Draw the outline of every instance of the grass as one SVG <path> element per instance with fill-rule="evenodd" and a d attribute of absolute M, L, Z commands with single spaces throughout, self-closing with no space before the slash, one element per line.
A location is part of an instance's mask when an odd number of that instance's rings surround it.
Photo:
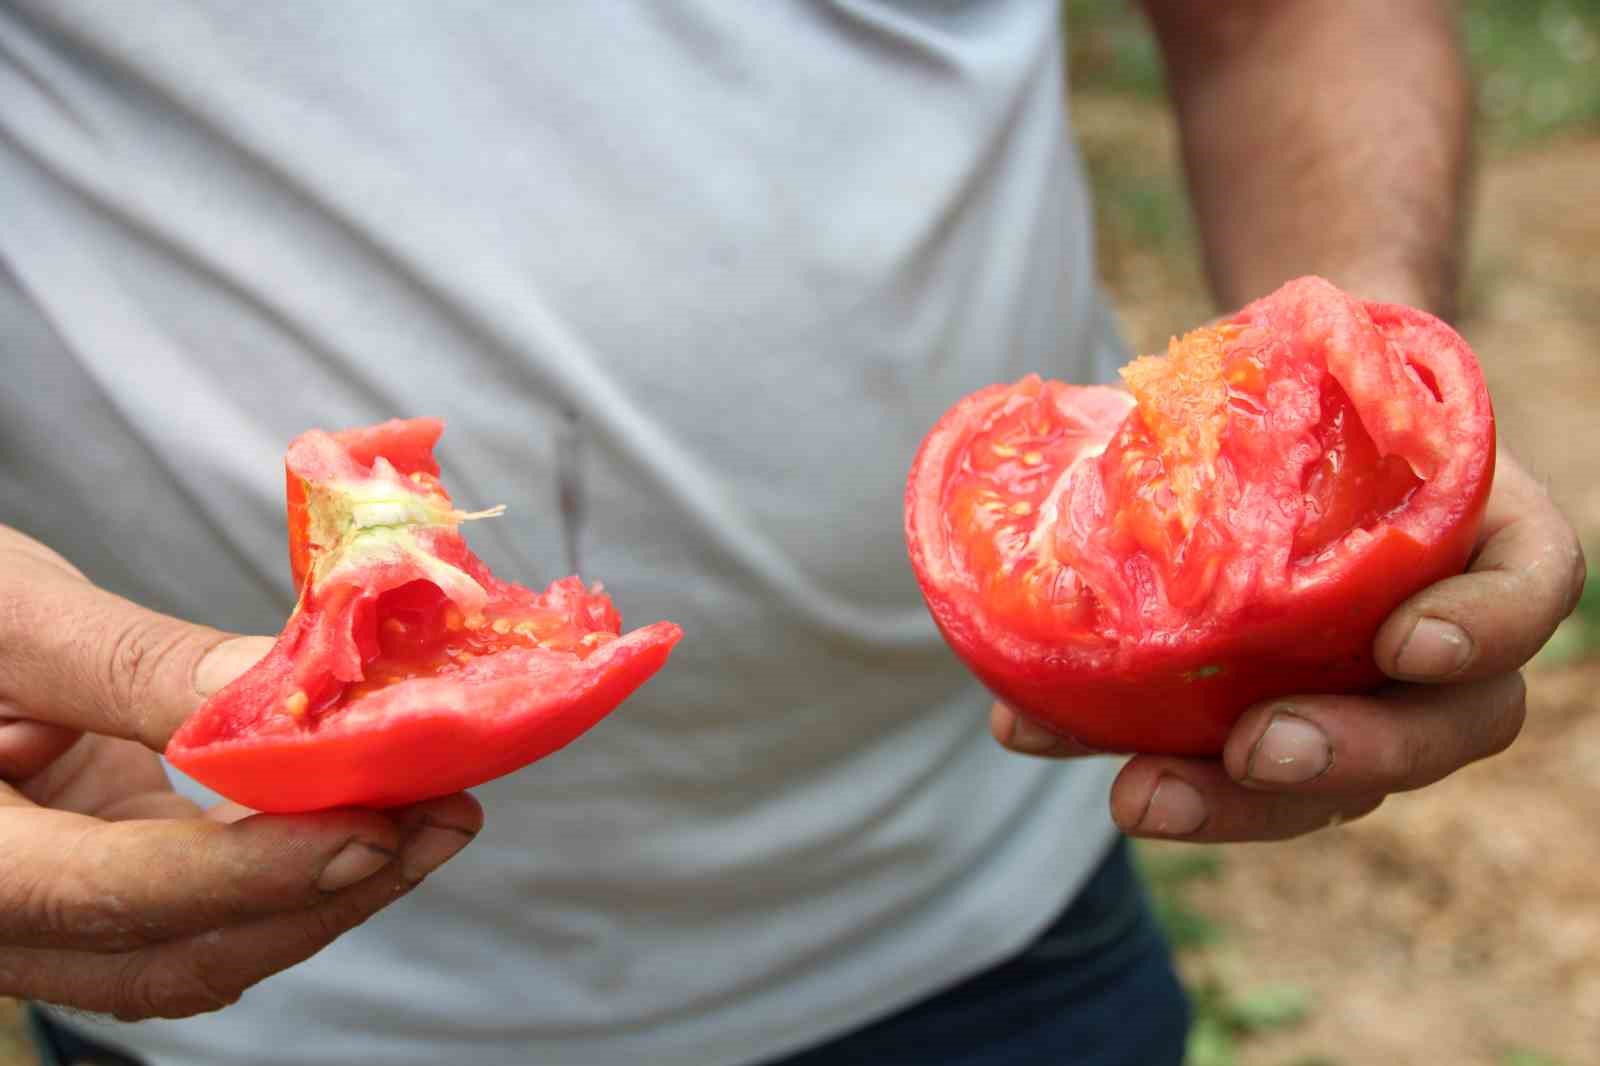
<path fill-rule="evenodd" d="M 1525 1049 L 1508 1049 L 1501 1060 L 1501 1066 L 1565 1066 L 1561 1061 L 1547 1056 L 1539 1052 Z"/>
<path fill-rule="evenodd" d="M 1577 127 L 1600 125 L 1600 0 L 1527 0 L 1514 4 L 1498 0 L 1476 0 L 1467 4 L 1464 19 L 1468 53 L 1477 76 L 1480 132 L 1491 148 L 1512 148 Z"/>
<path fill-rule="evenodd" d="M 1298 1025 L 1309 1015 L 1312 1006 L 1309 994 L 1295 986 L 1270 986 L 1240 994 L 1219 978 L 1211 978 L 1189 989 L 1195 1011 L 1195 1023 L 1189 1037 L 1185 1066 L 1237 1066 L 1242 1044 L 1257 1035 Z M 1312 1063 L 1334 1066 L 1336 1060 L 1321 1055 L 1296 1059 L 1295 1066 L 1308 1066 Z"/>
<path fill-rule="evenodd" d="M 1295 985 L 1271 984 L 1242 990 L 1214 972 L 1190 983 L 1188 989 L 1194 1011 L 1194 1024 L 1189 1037 L 1186 1066 L 1237 1066 L 1243 1045 L 1255 1036 L 1295 1026 L 1307 1018 L 1313 1006 L 1310 994 Z M 1223 859 L 1220 850 L 1196 846 L 1185 848 L 1139 849 L 1139 862 L 1157 914 L 1174 948 L 1180 952 L 1203 952 L 1225 938 L 1226 931 L 1190 902 L 1187 891 L 1196 881 L 1214 880 L 1221 874 Z M 1337 1066 L 1335 1060 L 1324 1058 L 1302 1059 L 1288 1066 Z"/>
<path fill-rule="evenodd" d="M 1164 90 L 1164 79 L 1159 52 L 1134 0 L 1063 0 L 1073 87 L 1121 93 L 1149 99 L 1159 98 Z"/>
<path fill-rule="evenodd" d="M 1462 21 L 1468 56 L 1477 82 L 1480 135 L 1493 148 L 1512 148 L 1580 126 L 1600 125 L 1600 0 L 1465 0 Z M 1160 55 L 1133 0 L 1064 0 L 1074 86 L 1153 99 L 1162 95 L 1164 82 Z"/>

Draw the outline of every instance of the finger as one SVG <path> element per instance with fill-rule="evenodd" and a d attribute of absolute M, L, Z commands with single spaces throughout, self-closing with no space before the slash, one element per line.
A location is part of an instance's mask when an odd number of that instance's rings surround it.
<path fill-rule="evenodd" d="M 67 576 L 86 581 L 82 573 L 57 552 L 12 528 L 0 525 L 0 568 L 45 567 Z"/>
<path fill-rule="evenodd" d="M 204 811 L 205 817 L 227 824 L 233 823 L 255 815 L 259 812 L 232 801 L 220 801 Z"/>
<path fill-rule="evenodd" d="M 168 942 L 121 956 L 34 949 L 0 949 L 0 994 L 111 1014 L 125 1020 L 184 1017 L 228 1006 L 258 981 L 302 961 L 399 898 L 467 844 L 482 824 L 481 809 L 467 796 L 457 794 L 396 813 L 406 837 L 403 861 L 308 910 L 283 914 L 183 940 Z"/>
<path fill-rule="evenodd" d="M 994 739 L 1004 747 L 1019 754 L 1050 758 L 1071 758 L 1099 754 L 1070 737 L 1053 731 L 1027 717 L 1020 715 L 1003 703 L 994 702 L 990 712 L 990 730 Z"/>
<path fill-rule="evenodd" d="M 96 813 L 97 817 L 109 822 L 153 820 L 158 819 L 187 819 L 203 817 L 204 813 L 198 804 L 186 797 L 169 789 L 147 791 L 123 796 L 101 807 Z"/>
<path fill-rule="evenodd" d="M 1501 452 L 1479 550 L 1468 572 L 1435 584 L 1407 600 L 1387 619 L 1374 640 L 1374 654 L 1381 668 L 1395 679 L 1430 682 L 1484 679 L 1520 669 L 1551 636 L 1559 622 L 1576 608 L 1585 578 L 1584 556 L 1576 535 L 1545 492 L 1508 454 Z"/>
<path fill-rule="evenodd" d="M 0 808 L 0 911 L 0 943 L 101 952 L 116 951 L 190 935 L 277 912 L 305 909 L 393 863 L 401 837 L 393 820 L 375 812 L 348 810 L 289 816 L 256 816 L 228 826 L 203 818 L 108 823 L 73 813 L 20 806 Z"/>
<path fill-rule="evenodd" d="M 10 706 L 16 715 L 77 730 L 136 739 L 157 751 L 202 701 L 257 661 L 273 644 L 268 638 L 239 638 L 144 609 L 53 566 L 25 563 L 0 569 L 0 647 L 7 649 L 0 661 L 0 705 Z"/>
<path fill-rule="evenodd" d="M 1282 701 L 1250 709 L 1235 726 L 1224 749 L 1224 764 L 1230 776 L 1256 789 L 1332 793 L 1405 791 L 1432 784 L 1465 765 L 1506 750 L 1520 732 L 1525 718 L 1525 685 L 1515 672 L 1486 682 L 1446 686 L 1395 686 L 1376 697 L 1322 696 Z"/>
<path fill-rule="evenodd" d="M 104 809 L 125 797 L 139 793 L 171 789 L 158 755 L 136 742 L 83 733 L 70 749 L 49 763 L 42 772 L 22 783 L 18 789 L 32 804 L 105 818 Z"/>
<path fill-rule="evenodd" d="M 1264 841 L 1285 839 L 1363 817 L 1381 805 L 1383 794 L 1309 794 L 1269 793 L 1246 788 L 1231 780 L 1218 762 L 1139 755 L 1122 769 L 1111 790 L 1111 814 L 1118 827 L 1131 836 L 1204 842 Z"/>
<path fill-rule="evenodd" d="M 34 776 L 72 747 L 79 734 L 69 729 L 40 722 L 0 718 L 0 781 L 17 782 Z"/>

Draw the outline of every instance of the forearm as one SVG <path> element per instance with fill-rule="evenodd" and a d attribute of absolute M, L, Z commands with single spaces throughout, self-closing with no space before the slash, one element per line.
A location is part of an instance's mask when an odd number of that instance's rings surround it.
<path fill-rule="evenodd" d="M 1223 307 L 1233 308 L 1299 274 L 1320 273 L 1357 295 L 1425 306 L 1448 317 L 1453 312 L 1460 265 L 1470 145 L 1471 93 L 1449 0 L 1227 0 L 1201 4 L 1183 0 L 1144 0 L 1166 56 L 1191 191 L 1212 287 Z"/>

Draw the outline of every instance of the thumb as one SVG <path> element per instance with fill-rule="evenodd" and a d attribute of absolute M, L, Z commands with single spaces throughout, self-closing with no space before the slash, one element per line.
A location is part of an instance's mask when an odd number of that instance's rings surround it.
<path fill-rule="evenodd" d="M 240 637 L 154 612 L 103 590 L 62 568 L 22 565 L 0 578 L 0 708 L 7 716 L 135 740 L 159 751 L 182 722 L 209 696 L 250 667 L 273 646 L 271 638 Z"/>

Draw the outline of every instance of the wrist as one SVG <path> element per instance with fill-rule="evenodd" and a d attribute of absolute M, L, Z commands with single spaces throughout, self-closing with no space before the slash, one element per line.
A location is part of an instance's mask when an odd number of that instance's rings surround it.
<path fill-rule="evenodd" d="M 1424 310 L 1448 320 L 1455 316 L 1457 309 L 1456 279 L 1453 272 L 1432 272 L 1392 267 L 1386 264 L 1366 264 L 1331 273 L 1328 278 L 1353 296 L 1365 301 L 1406 305 Z"/>
<path fill-rule="evenodd" d="M 1229 311 L 1266 295 L 1294 277 L 1310 274 L 1320 275 L 1357 299 L 1369 302 L 1399 304 L 1422 309 L 1447 320 L 1452 319 L 1457 310 L 1454 270 L 1424 270 L 1373 259 L 1344 264 L 1310 261 L 1276 265 L 1278 269 L 1253 271 L 1218 286 L 1219 293 Z"/>

